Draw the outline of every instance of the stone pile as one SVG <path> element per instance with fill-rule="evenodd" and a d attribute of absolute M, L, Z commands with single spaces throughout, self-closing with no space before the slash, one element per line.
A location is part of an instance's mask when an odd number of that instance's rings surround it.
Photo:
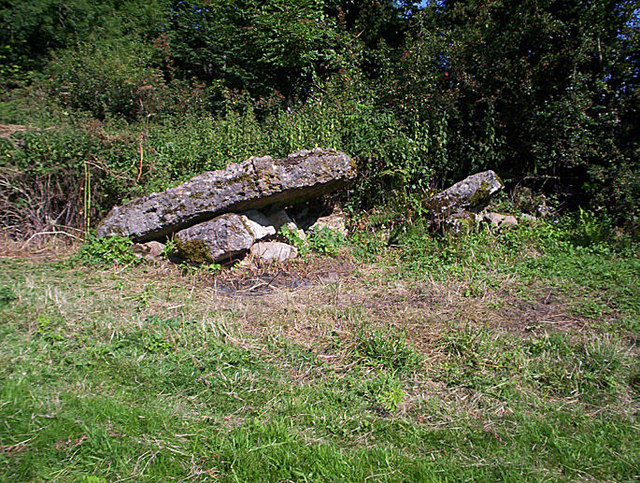
<path fill-rule="evenodd" d="M 486 223 L 494 229 L 503 230 L 518 224 L 518 219 L 512 215 L 485 211 L 493 196 L 504 187 L 502 180 L 492 171 L 490 170 L 472 175 L 446 189 L 427 200 L 425 205 L 431 217 L 430 222 L 433 230 L 444 230 L 455 233 L 459 233 L 470 230 L 479 223 Z M 527 223 L 533 223 L 538 219 L 534 216 L 524 213 L 520 215 L 520 221 Z"/>
<path fill-rule="evenodd" d="M 299 229 L 284 210 L 278 208 L 316 199 L 342 187 L 356 176 L 355 164 L 347 155 L 339 151 L 317 148 L 296 152 L 283 159 L 275 159 L 269 156 L 250 158 L 241 163 L 227 165 L 225 169 L 202 174 L 177 187 L 136 199 L 124 205 L 115 207 L 100 224 L 97 231 L 97 237 L 117 235 L 128 237 L 138 243 L 174 238 L 181 258 L 197 263 L 216 263 L 230 260 L 250 250 L 254 243 L 274 236 L 281 226 L 286 225 L 293 230 Z M 295 257 L 296 251 L 276 247 L 277 254 L 265 258 L 281 260 L 284 252 Z M 254 253 L 271 253 L 263 243 Z M 258 210 L 270 210 L 269 217 Z"/>

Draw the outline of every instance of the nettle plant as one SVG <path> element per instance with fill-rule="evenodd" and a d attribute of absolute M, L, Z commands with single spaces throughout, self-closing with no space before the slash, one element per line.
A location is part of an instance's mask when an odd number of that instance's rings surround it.
<path fill-rule="evenodd" d="M 279 234 L 283 237 L 286 242 L 296 247 L 301 255 L 307 254 L 310 250 L 310 246 L 308 240 L 303 237 L 300 233 L 298 229 L 292 228 L 284 224 L 279 230 Z"/>
<path fill-rule="evenodd" d="M 338 254 L 339 249 L 347 243 L 347 238 L 341 233 L 330 229 L 325 227 L 310 230 L 309 243 L 313 250 L 325 255 L 334 256 Z"/>

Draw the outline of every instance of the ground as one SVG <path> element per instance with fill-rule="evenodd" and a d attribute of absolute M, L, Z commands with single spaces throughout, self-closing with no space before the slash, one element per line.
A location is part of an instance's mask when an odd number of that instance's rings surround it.
<path fill-rule="evenodd" d="M 165 480 L 176 479 L 247 481 L 633 480 L 640 477 L 638 305 L 640 263 L 635 249 L 580 248 L 550 236 L 543 241 L 524 228 L 512 235 L 484 234 L 449 248 L 420 239 L 409 240 L 403 248 L 378 248 L 362 254 L 357 246 L 343 248 L 334 258 L 314 255 L 282 265 L 210 271 L 162 263 L 88 266 L 68 255 L 73 252 L 4 243 L 0 266 L 0 479 L 7 481 L 42 480 L 82 481 Z"/>

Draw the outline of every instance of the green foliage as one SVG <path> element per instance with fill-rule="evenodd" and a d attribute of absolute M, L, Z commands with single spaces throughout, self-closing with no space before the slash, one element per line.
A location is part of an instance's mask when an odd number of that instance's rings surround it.
<path fill-rule="evenodd" d="M 17 299 L 17 296 L 13 290 L 8 286 L 2 286 L 0 289 L 0 310 L 8 306 Z"/>
<path fill-rule="evenodd" d="M 285 242 L 297 248 L 299 254 L 304 255 L 309 254 L 310 246 L 309 241 L 305 238 L 303 238 L 297 229 L 293 229 L 286 225 L 283 225 L 279 230 L 279 234 L 284 238 Z"/>
<path fill-rule="evenodd" d="M 606 240 L 610 239 L 612 230 L 608 219 L 604 218 L 602 215 L 598 216 L 591 212 L 579 208 L 578 218 L 574 230 L 574 238 L 576 243 L 582 246 L 588 246 L 598 244 Z"/>
<path fill-rule="evenodd" d="M 364 362 L 373 366 L 380 366 L 395 372 L 406 373 L 410 373 L 419 369 L 421 362 L 421 358 L 418 352 L 408 343 L 404 334 L 400 333 L 389 332 L 374 328 L 360 328 L 356 335 L 356 344 L 354 350 L 354 358 L 363 360 Z"/>
<path fill-rule="evenodd" d="M 161 107 L 167 88 L 161 72 L 151 66 L 151 51 L 140 44 L 125 40 L 105 42 L 93 41 L 81 44 L 74 50 L 64 50 L 48 65 L 47 70 L 51 87 L 63 105 L 70 107 L 88 111 L 96 118 L 102 120 L 108 116 L 122 116 L 131 119 L 156 113 Z"/>
<path fill-rule="evenodd" d="M 274 113 L 260 123 L 252 109 L 239 114 L 232 111 L 218 118 L 195 113 L 164 115 L 147 123 L 128 123 L 118 120 L 93 121 L 72 111 L 55 111 L 57 128 L 17 134 L 21 142 L 0 144 L 0 158 L 11 171 L 13 187 L 35 190 L 34 197 L 41 196 L 43 189 L 35 189 L 43 179 L 47 179 L 47 200 L 56 200 L 37 213 L 46 213 L 55 220 L 69 201 L 64 224 L 82 227 L 82 197 L 69 200 L 68 193 L 81 194 L 87 166 L 90 171 L 93 191 L 91 220 L 99 220 L 113 205 L 143 194 L 161 190 L 208 170 L 220 169 L 230 162 L 239 162 L 253 155 L 283 156 L 300 149 L 317 146 L 341 149 L 353 157 L 364 175 L 363 182 L 354 185 L 350 203 L 352 207 L 366 206 L 389 197 L 390 190 L 399 190 L 392 198 L 419 194 L 431 176 L 419 162 L 426 146 L 415 143 L 395 122 L 391 114 L 377 112 L 370 99 L 356 95 L 356 84 L 340 94 L 338 85 L 333 85 L 327 93 L 318 95 L 300 108 Z M 129 101 L 137 99 L 136 91 L 130 90 L 131 97 L 122 97 L 131 115 L 137 115 L 139 106 Z M 25 101 L 24 111 L 10 115 L 17 116 L 31 112 L 31 105 Z M 107 104 L 96 104 L 95 109 L 101 112 Z M 20 191 L 16 189 L 12 199 L 20 198 Z M 46 120 L 43 127 L 48 127 L 52 121 Z M 51 189 L 59 186 L 60 190 L 50 193 Z M 101 61 L 97 59 L 93 65 L 99 66 Z"/>
<path fill-rule="evenodd" d="M 370 226 L 363 229 L 354 231 L 350 238 L 354 255 L 359 259 L 365 262 L 375 261 L 379 256 L 383 254 L 388 244 L 388 240 L 383 228 L 382 230 L 378 227 Z"/>
<path fill-rule="evenodd" d="M 501 0 L 461 2 L 303 0 L 246 1 L 164 0 L 148 1 L 27 0 L 0 4 L 0 20 L 11 27 L 0 32 L 1 121 L 38 126 L 41 132 L 18 135 L 0 145 L 0 167 L 9 187 L 8 203 L 17 209 L 1 211 L 1 225 L 15 227 L 21 219 L 29 220 L 30 232 L 52 230 L 52 223 L 76 226 L 100 218 L 115 203 L 170 186 L 192 176 L 255 155 L 282 156 L 302 148 L 320 146 L 342 149 L 355 159 L 361 176 L 345 196 L 351 209 L 387 204 L 411 219 L 420 214 L 423 199 L 436 189 L 480 169 L 494 168 L 511 185 L 524 180 L 539 187 L 550 181 L 590 209 L 608 208 L 614 222 L 637 226 L 640 194 L 637 119 L 638 23 L 634 2 L 505 2 Z M 92 194 L 82 193 L 86 174 L 91 175 Z M 91 213 L 83 213 L 83 199 L 91 199 Z M 22 198 L 37 206 L 29 213 Z"/>
<path fill-rule="evenodd" d="M 220 272 L 222 269 L 222 265 L 216 263 L 212 263 L 204 266 L 202 268 L 211 274 L 215 274 Z"/>
<path fill-rule="evenodd" d="M 327 227 L 321 227 L 321 228 L 309 230 L 309 242 L 311 249 L 325 255 L 335 256 L 338 254 L 340 247 L 344 246 L 347 242 L 346 237 L 341 233 L 335 230 L 333 230 Z"/>
<path fill-rule="evenodd" d="M 32 70 L 42 68 L 52 50 L 72 47 L 75 43 L 85 41 L 92 35 L 104 39 L 118 39 L 130 33 L 143 38 L 153 34 L 156 28 L 161 24 L 166 13 L 167 2 L 154 0 L 142 2 L 134 1 L 119 2 L 111 0 L 96 2 L 84 0 L 25 0 L 18 2 L 4 2 L 0 4 L 0 23 L 11 27 L 0 31 L 0 44 L 8 53 L 7 64 L 15 66 L 15 74 L 23 74 Z M 12 78 L 13 82 L 21 80 L 19 75 Z"/>
<path fill-rule="evenodd" d="M 141 259 L 136 256 L 132 249 L 132 243 L 130 239 L 126 237 L 114 236 L 96 239 L 92 237 L 82 245 L 75 257 L 80 262 L 87 265 L 94 265 L 117 264 L 127 265 L 140 263 Z"/>
<path fill-rule="evenodd" d="M 323 2 L 316 0 L 275 0 L 270 2 L 248 1 L 241 4 L 227 0 L 215 2 L 194 0 L 175 2 L 171 10 L 168 34 L 168 42 L 177 71 L 186 77 L 195 76 L 202 80 L 219 82 L 225 86 L 224 101 L 234 103 L 246 90 L 255 98 L 267 103 L 271 101 L 278 102 L 278 96 L 282 94 L 287 98 L 306 95 L 317 73 L 322 69 L 330 69 L 336 65 L 340 45 L 334 24 L 323 12 Z"/>
<path fill-rule="evenodd" d="M 638 169 L 637 144 L 628 137 L 628 131 L 638 129 L 620 118 L 637 95 L 637 58 L 631 53 L 637 50 L 637 7 L 631 2 L 587 3 L 575 1 L 562 3 L 529 1 L 507 2 L 498 0 L 487 2 L 433 2 L 417 16 L 417 25 L 400 61 L 391 65 L 385 92 L 407 124 L 417 121 L 438 141 L 426 159 L 442 175 L 453 181 L 474 171 L 492 168 L 507 180 L 519 181 L 525 173 L 543 181 L 548 174 L 589 196 L 617 192 L 615 200 L 597 196 L 602 204 L 617 205 L 624 197 L 626 209 L 635 213 L 639 206 L 628 198 L 637 188 L 629 169 Z"/>

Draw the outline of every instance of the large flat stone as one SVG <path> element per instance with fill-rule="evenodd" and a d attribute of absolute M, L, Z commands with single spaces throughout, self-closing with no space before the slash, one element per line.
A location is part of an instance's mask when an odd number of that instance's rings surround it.
<path fill-rule="evenodd" d="M 348 155 L 338 151 L 317 148 L 312 150 L 305 150 L 294 153 L 283 159 L 274 159 L 270 157 L 252 157 L 241 163 L 233 164 L 222 170 L 204 173 L 175 188 L 141 197 L 121 206 L 115 207 L 98 226 L 97 237 L 114 235 L 127 236 L 136 242 L 157 239 L 174 232 L 213 218 L 224 213 L 256 209 L 275 204 L 292 204 L 321 196 L 339 188 L 356 175 L 355 165 Z"/>

